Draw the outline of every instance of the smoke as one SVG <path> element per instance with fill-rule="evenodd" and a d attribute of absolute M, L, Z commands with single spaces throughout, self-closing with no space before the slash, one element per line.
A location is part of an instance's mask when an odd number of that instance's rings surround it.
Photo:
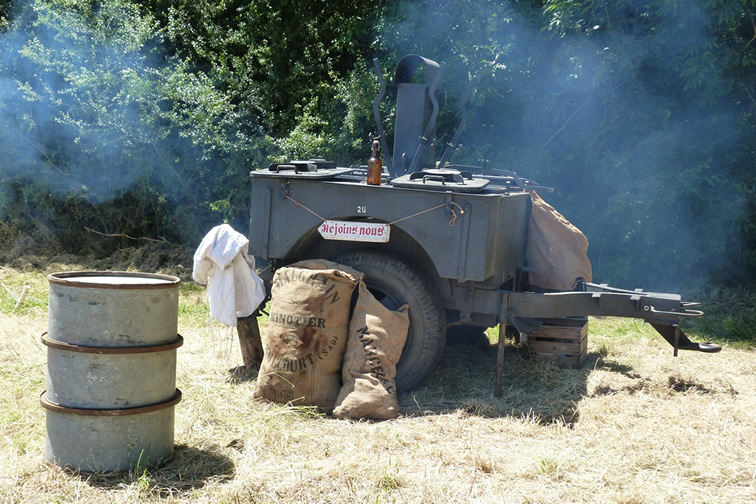
<path fill-rule="evenodd" d="M 20 6 L 11 28 L 0 36 L 0 146 L 4 159 L 0 166 L 0 220 L 10 213 L 37 211 L 36 218 L 46 220 L 49 227 L 73 226 L 79 228 L 87 225 L 68 211 L 67 223 L 56 222 L 72 200 L 103 231 L 124 232 L 123 226 L 131 226 L 135 232 L 179 239 L 193 238 L 209 226 L 208 219 L 216 219 L 210 204 L 225 197 L 234 174 L 224 177 L 231 157 L 241 158 L 253 145 L 246 136 L 233 127 L 233 107 L 207 75 L 194 71 L 186 61 L 166 55 L 164 35 L 157 20 L 127 1 L 64 3 L 36 1 Z M 147 199 L 136 205 L 136 211 L 97 215 L 98 209 L 136 191 Z M 172 213 L 181 211 L 183 218 L 179 219 Z M 166 199 L 172 210 L 167 213 Z"/>
<path fill-rule="evenodd" d="M 539 2 L 468 0 L 431 0 L 394 3 L 383 15 L 373 48 L 382 55 L 386 69 L 410 52 L 446 63 L 438 128 L 440 144 L 450 139 L 459 120 L 456 104 L 472 76 L 481 79 L 468 104 L 468 125 L 453 163 L 480 164 L 482 159 L 556 189 L 544 197 L 586 233 L 597 280 L 624 286 L 654 289 L 702 284 L 714 276 L 728 280 L 756 247 L 744 230 L 754 225 L 747 190 L 756 191 L 752 164 L 754 139 L 753 106 L 745 96 L 753 87 L 753 72 L 745 65 L 752 29 L 748 17 L 718 13 L 704 9 L 699 2 L 681 6 L 674 2 L 580 2 L 549 2 L 545 11 Z M 254 151 L 255 143 L 233 126 L 234 108 L 209 79 L 175 57 L 165 56 L 163 36 L 156 21 L 128 2 L 68 3 L 65 11 L 38 0 L 24 5 L 10 30 L 0 35 L 0 218 L 25 195 L 14 192 L 18 181 L 33 182 L 55 196 L 75 195 L 95 205 L 116 198 L 144 180 L 175 204 L 206 208 L 228 196 L 237 180 L 225 158 Z"/>
<path fill-rule="evenodd" d="M 660 289 L 699 286 L 717 276 L 720 281 L 735 273 L 733 266 L 744 266 L 738 255 L 747 246 L 738 230 L 748 218 L 746 195 L 740 190 L 749 172 L 741 164 L 749 158 L 742 148 L 748 141 L 743 111 L 748 112 L 731 74 L 735 64 L 716 34 L 720 19 L 697 5 L 682 7 L 662 2 L 619 2 L 589 11 L 565 2 L 543 12 L 513 1 L 497 5 L 485 1 L 414 2 L 399 9 L 382 30 L 379 44 L 388 54 L 416 53 L 447 63 L 447 70 L 456 66 L 482 78 L 469 107 L 469 123 L 462 140 L 464 149 L 454 161 L 477 164 L 487 158 L 494 167 L 512 169 L 556 190 L 543 196 L 587 234 L 596 280 L 629 287 Z M 445 92 L 458 96 L 467 79 L 464 72 L 445 72 Z"/>
<path fill-rule="evenodd" d="M 149 174 L 150 164 L 145 156 L 136 157 L 132 166 L 124 167 L 122 153 L 129 150 L 136 155 L 137 143 L 143 142 L 153 134 L 123 93 L 127 91 L 128 72 L 143 73 L 148 70 L 144 58 L 139 58 L 137 52 L 129 53 L 103 39 L 97 28 L 88 25 L 84 16 L 71 12 L 58 12 L 37 3 L 21 13 L 14 30 L 0 37 L 0 94 L 2 98 L 0 109 L 0 141 L 5 157 L 0 173 L 5 189 L 11 181 L 32 180 L 56 195 L 83 194 L 95 204 L 110 200 Z"/>

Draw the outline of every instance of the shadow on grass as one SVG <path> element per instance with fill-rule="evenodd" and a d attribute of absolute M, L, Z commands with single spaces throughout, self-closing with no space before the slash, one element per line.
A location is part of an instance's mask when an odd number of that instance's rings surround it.
<path fill-rule="evenodd" d="M 578 403 L 586 395 L 588 375 L 601 357 L 598 353 L 589 353 L 579 369 L 560 369 L 551 363 L 534 361 L 528 358 L 526 349 L 507 341 L 502 378 L 504 391 L 501 397 L 495 397 L 497 345 L 449 345 L 444 352 L 440 366 L 423 388 L 399 395 L 401 411 L 404 416 L 417 416 L 452 413 L 462 411 L 467 414 L 488 417 L 512 416 L 531 419 L 541 424 L 562 423 L 573 426 L 578 420 Z"/>
<path fill-rule="evenodd" d="M 438 368 L 425 385 L 416 390 L 399 394 L 401 416 L 412 417 L 455 413 L 485 417 L 510 417 L 525 418 L 542 425 L 559 424 L 574 426 L 579 420 L 579 403 L 588 395 L 587 384 L 589 375 L 597 369 L 624 376 L 632 382 L 619 388 L 613 385 L 597 385 L 592 390 L 590 396 L 609 395 L 623 392 L 631 394 L 657 386 L 641 375 L 631 366 L 608 359 L 599 351 L 589 352 L 580 368 L 562 369 L 552 363 L 532 360 L 526 348 L 509 339 L 506 344 L 503 373 L 503 393 L 501 397 L 494 397 L 496 374 L 497 344 L 491 344 L 486 337 L 450 337 Z M 713 393 L 705 385 L 689 378 L 670 376 L 667 388 L 673 393 Z M 254 365 L 229 368 L 228 381 L 234 384 L 250 383 L 258 378 L 259 366 Z"/>
<path fill-rule="evenodd" d="M 86 482 L 93 487 L 104 488 L 121 488 L 132 484 L 148 486 L 150 493 L 166 498 L 175 496 L 188 490 L 201 488 L 210 481 L 216 482 L 229 480 L 233 478 L 235 471 L 235 467 L 231 459 L 221 453 L 221 449 L 206 450 L 181 444 L 176 444 L 172 458 L 158 467 L 153 468 L 112 473 L 93 473 L 87 476 Z"/>
<path fill-rule="evenodd" d="M 694 379 L 677 376 L 668 376 L 668 385 L 670 389 L 676 392 L 681 393 L 693 392 L 705 394 L 711 394 L 716 393 L 716 391 L 700 382 Z"/>
<path fill-rule="evenodd" d="M 618 389 L 616 385 L 596 386 L 591 390 L 591 396 L 625 393 L 632 394 L 646 390 L 664 390 L 673 394 L 697 393 L 701 394 L 736 393 L 730 389 L 713 389 L 695 378 L 673 375 L 667 376 L 667 383 L 661 385 L 638 373 L 633 367 L 607 359 L 599 352 L 588 352 L 582 366 L 574 369 L 561 369 L 549 362 L 541 362 L 529 359 L 526 348 L 508 340 L 505 349 L 503 376 L 503 395 L 495 398 L 497 348 L 495 344 L 454 344 L 447 346 L 438 369 L 421 389 L 399 394 L 400 408 L 403 416 L 418 416 L 460 413 L 485 417 L 508 417 L 527 418 L 540 424 L 562 424 L 573 427 L 579 420 L 579 403 L 588 395 L 587 382 L 590 374 L 596 369 L 624 376 L 629 382 Z"/>
<path fill-rule="evenodd" d="M 228 370 L 228 375 L 227 382 L 234 384 L 238 384 L 247 382 L 251 382 L 257 379 L 260 367 L 257 363 L 246 366 L 242 365 L 236 366 Z"/>

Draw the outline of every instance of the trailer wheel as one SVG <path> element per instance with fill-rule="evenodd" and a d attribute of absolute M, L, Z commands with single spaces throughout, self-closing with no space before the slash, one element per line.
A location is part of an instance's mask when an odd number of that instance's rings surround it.
<path fill-rule="evenodd" d="M 334 261 L 352 267 L 365 274 L 365 282 L 369 290 L 383 305 L 392 310 L 396 310 L 405 303 L 409 305 L 410 324 L 408 338 L 397 366 L 397 388 L 402 391 L 412 390 L 425 382 L 438 365 L 445 346 L 446 329 L 445 312 L 440 298 L 420 274 L 404 262 L 389 254 L 374 251 L 359 250 L 345 252 L 333 257 Z"/>

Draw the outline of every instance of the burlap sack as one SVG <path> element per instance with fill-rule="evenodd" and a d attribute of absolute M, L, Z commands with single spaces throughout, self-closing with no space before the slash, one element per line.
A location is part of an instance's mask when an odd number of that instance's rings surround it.
<path fill-rule="evenodd" d="M 254 397 L 267 399 L 276 402 L 315 406 L 321 410 L 330 413 L 341 386 L 341 371 L 348 330 L 352 293 L 363 275 L 349 267 L 322 260 L 301 261 L 276 271 L 272 283 L 270 313 L 267 334 L 263 339 L 264 353 Z"/>
<path fill-rule="evenodd" d="M 338 418 L 363 418 L 386 419 L 394 418 L 398 414 L 399 406 L 396 395 L 396 365 L 399 359 L 408 334 L 409 323 L 408 304 L 396 311 L 392 311 L 383 306 L 368 290 L 364 282 L 360 282 L 358 300 L 351 319 L 342 374 L 343 383 L 332 414 Z"/>
<path fill-rule="evenodd" d="M 526 247 L 526 264 L 535 270 L 528 275 L 530 284 L 544 289 L 563 290 L 571 290 L 580 279 L 592 281 L 592 268 L 587 255 L 588 241 L 582 232 L 551 206 L 538 196 L 535 192 L 531 190 L 532 211 L 528 227 L 528 237 Z"/>

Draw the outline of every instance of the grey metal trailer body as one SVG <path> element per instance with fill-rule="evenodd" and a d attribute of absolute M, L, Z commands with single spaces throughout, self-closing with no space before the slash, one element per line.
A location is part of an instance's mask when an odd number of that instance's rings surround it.
<path fill-rule="evenodd" d="M 412 54 L 404 58 L 397 67 L 397 115 L 393 157 L 389 154 L 377 107 L 384 93 L 384 83 L 377 67 L 382 89 L 373 107 L 386 162 L 383 185 L 366 185 L 366 166 L 338 167 L 330 161 L 310 160 L 271 165 L 266 169 L 251 172 L 250 254 L 269 260 L 271 267 L 262 274 L 268 285 L 276 268 L 306 258 L 328 258 L 363 271 L 370 290 L 387 306 L 395 309 L 407 302 L 410 306 L 410 335 L 397 368 L 397 384 L 402 391 L 418 387 L 436 367 L 444 348 L 447 326 L 464 325 L 483 328 L 505 323 L 526 334 L 538 327 L 545 318 L 597 315 L 609 315 L 640 318 L 650 322 L 676 348 L 712 352 L 720 350 L 718 346 L 692 343 L 679 329 L 680 318 L 701 316 L 694 303 L 684 303 L 678 295 L 628 291 L 582 282 L 572 291 L 546 293 L 526 291 L 529 265 L 525 264 L 525 248 L 532 201 L 527 191 L 540 187 L 512 172 L 446 164 L 466 120 L 462 105 L 462 122 L 437 168 L 433 151 L 438 104 L 434 95 L 444 66 Z M 419 67 L 426 67 L 426 83 L 416 83 L 413 75 Z"/>

